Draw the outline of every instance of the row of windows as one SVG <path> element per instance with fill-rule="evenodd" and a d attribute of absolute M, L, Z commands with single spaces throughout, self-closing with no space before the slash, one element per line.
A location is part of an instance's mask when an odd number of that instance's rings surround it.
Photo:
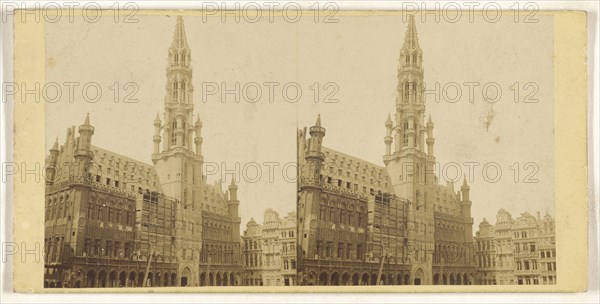
<path fill-rule="evenodd" d="M 523 261 L 517 261 L 516 264 L 516 270 L 537 270 L 538 268 L 538 262 L 535 260 L 527 260 Z"/>
<path fill-rule="evenodd" d="M 494 256 L 486 255 L 482 256 L 479 256 L 478 263 L 479 267 L 482 268 L 492 268 L 496 267 L 496 260 Z"/>
<path fill-rule="evenodd" d="M 296 269 L 296 261 L 294 259 L 290 259 L 290 260 L 285 259 L 283 262 L 283 269 L 285 270 L 292 269 Z"/>
<path fill-rule="evenodd" d="M 70 202 L 65 200 L 66 201 L 58 201 L 53 204 L 49 204 L 46 209 L 46 220 L 51 220 L 64 218 L 70 215 L 70 210 L 71 204 Z"/>
<path fill-rule="evenodd" d="M 544 285 L 551 285 L 556 284 L 556 276 L 542 276 L 542 281 Z"/>
<path fill-rule="evenodd" d="M 535 231 L 533 230 L 524 230 L 522 231 L 514 231 L 514 238 L 522 238 L 535 237 Z"/>
<path fill-rule="evenodd" d="M 133 253 L 133 247 L 132 242 L 126 242 L 107 240 L 103 241 L 99 239 L 94 239 L 86 238 L 84 241 L 84 256 L 98 256 L 120 258 L 130 258 Z"/>
<path fill-rule="evenodd" d="M 262 266 L 262 259 L 260 258 L 260 254 L 247 254 L 249 255 L 245 255 L 245 264 L 247 267 L 258 266 Z"/>
<path fill-rule="evenodd" d="M 531 278 L 529 277 L 525 277 L 523 278 L 518 278 L 517 280 L 517 284 L 520 285 L 539 285 L 540 283 L 538 278 L 536 277 Z M 556 276 L 542 276 L 542 284 L 545 285 L 552 285 L 556 284 Z"/>
<path fill-rule="evenodd" d="M 378 176 L 380 179 L 382 176 L 382 169 L 380 168 L 371 167 L 370 172 L 371 176 L 375 177 L 375 171 L 379 169 Z M 339 168 L 343 168 L 346 161 L 345 157 L 341 157 Z M 346 166 L 347 169 L 351 169 L 353 163 L 353 159 L 349 159 L 349 161 Z M 336 166 L 337 164 L 338 156 L 339 155 L 335 154 L 332 161 Z M 360 162 L 357 161 L 355 167 L 355 171 L 359 172 L 358 171 L 361 166 Z M 362 174 L 367 174 L 368 166 L 369 165 L 365 165 L 362 170 Z M 330 159 L 329 153 L 327 150 L 325 153 L 328 160 Z M 333 166 L 330 167 L 330 172 L 333 172 Z"/>
<path fill-rule="evenodd" d="M 365 222 L 366 215 L 360 212 L 333 207 L 332 206 L 320 205 L 319 214 L 319 220 L 321 221 L 352 226 L 360 227 L 364 227 L 366 224 L 366 220 Z"/>
<path fill-rule="evenodd" d="M 547 250 L 541 251 L 541 258 L 551 258 L 556 257 L 556 253 L 554 249 L 550 250 Z"/>
<path fill-rule="evenodd" d="M 287 231 L 281 231 L 281 234 L 282 238 L 293 238 L 295 234 L 294 230 L 289 230 Z"/>
<path fill-rule="evenodd" d="M 417 64 L 419 63 L 419 60 L 416 58 L 421 59 L 421 58 L 420 54 L 417 58 L 417 53 L 412 53 L 414 54 L 406 54 L 405 57 L 405 63 L 412 63 L 410 62 Z"/>
<path fill-rule="evenodd" d="M 364 260 L 364 253 L 362 244 L 357 244 L 338 242 L 336 247 L 335 243 L 331 241 L 325 243 L 320 240 L 316 242 L 316 249 L 315 258 L 347 259 L 348 260 Z"/>
<path fill-rule="evenodd" d="M 532 253 L 535 252 L 537 247 L 535 243 L 521 243 L 515 242 L 514 244 L 514 248 L 516 253 L 519 253 L 524 252 L 522 253 L 528 252 Z"/>
<path fill-rule="evenodd" d="M 175 52 L 173 56 L 173 62 L 176 64 L 181 63 L 185 64 L 187 62 L 185 61 L 189 61 L 189 53 L 183 51 L 180 57 L 179 53 Z"/>
<path fill-rule="evenodd" d="M 174 102 L 180 100 L 184 102 L 186 101 L 186 83 L 183 81 L 175 81 L 173 84 L 172 94 Z M 176 125 L 172 126 L 175 130 L 176 126 Z M 185 125 L 184 123 L 183 128 L 185 131 Z"/>
<path fill-rule="evenodd" d="M 45 261 L 48 262 L 55 262 L 59 261 L 62 255 L 62 250 L 64 247 L 64 237 L 57 237 L 53 238 L 45 238 L 44 250 L 45 254 Z"/>
<path fill-rule="evenodd" d="M 277 240 L 245 240 L 244 242 L 245 250 L 260 250 L 265 246 L 267 250 L 274 251 L 275 246 L 278 244 Z M 294 252 L 296 247 L 294 243 L 286 244 L 287 243 L 283 243 L 281 244 L 282 252 Z"/>
<path fill-rule="evenodd" d="M 296 248 L 295 244 L 291 243 L 292 244 L 282 244 L 282 251 L 283 253 L 287 253 L 288 251 L 294 253 L 296 249 Z"/>
<path fill-rule="evenodd" d="M 201 253 L 201 258 L 202 262 L 207 263 L 216 263 L 214 264 L 223 263 L 235 263 L 239 262 L 239 258 L 236 260 L 235 255 L 240 253 L 236 250 L 232 249 L 224 249 L 220 251 L 210 251 Z"/>
<path fill-rule="evenodd" d="M 108 160 L 108 164 L 109 168 L 106 169 L 107 174 L 111 175 L 113 171 L 112 167 L 114 167 L 116 176 L 118 176 L 120 172 L 119 170 L 122 169 L 131 175 L 135 174 L 139 176 L 144 176 L 142 177 L 150 178 L 152 171 L 151 167 L 144 167 L 135 162 L 125 161 L 123 167 L 120 166 L 120 161 L 113 161 L 113 156 L 110 157 L 112 158 Z M 91 171 L 99 175 L 103 175 L 103 165 L 97 165 L 96 172 Z M 106 164 L 105 160 L 106 156 L 104 152 L 102 157 L 100 157 L 99 163 Z M 96 149 L 95 153 L 98 154 L 98 152 Z"/>
<path fill-rule="evenodd" d="M 121 184 L 119 180 L 116 178 L 114 180 L 108 177 L 104 178 L 104 182 L 103 180 L 102 182 L 103 178 L 101 175 L 96 175 L 95 178 L 95 182 L 98 183 L 102 183 L 108 186 L 113 187 L 120 188 Z M 138 178 L 137 183 L 141 185 L 141 184 L 150 185 L 150 181 L 148 179 L 144 180 L 142 178 Z M 122 180 L 128 180 L 133 183 L 133 179 L 128 179 L 125 173 L 124 173 L 122 178 L 124 179 Z M 135 185 L 130 185 L 130 191 L 133 192 L 135 191 Z M 123 189 L 127 189 L 128 182 L 124 182 L 123 185 Z M 156 182 L 155 179 L 152 183 L 153 187 L 156 187 Z M 143 191 L 142 187 L 137 187 L 139 192 Z M 118 171 L 117 173 L 116 177 L 117 176 L 118 176 Z"/>
<path fill-rule="evenodd" d="M 353 184 L 350 182 L 345 182 L 341 179 L 337 179 L 336 182 L 337 187 L 349 189 L 359 192 L 359 185 L 355 183 Z M 333 178 L 328 176 L 325 180 L 327 184 L 333 184 Z M 362 193 L 367 194 L 367 188 L 366 186 L 362 186 Z M 374 195 L 374 190 L 373 188 L 369 188 L 369 194 Z M 376 185 L 381 186 L 381 181 L 378 181 Z M 369 184 L 373 184 L 373 179 L 371 179 Z M 385 187 L 387 187 L 387 183 L 385 183 Z"/>
<path fill-rule="evenodd" d="M 548 271 L 556 271 L 556 262 L 548 262 L 548 263 L 542 263 L 542 268 Z M 545 264 L 545 268 L 544 265 L 544 264 Z"/>
<path fill-rule="evenodd" d="M 113 208 L 104 204 L 95 204 L 91 201 L 88 205 L 87 214 L 87 220 L 93 220 L 104 221 L 112 223 L 125 225 L 129 226 L 133 226 L 135 222 L 135 215 L 134 211 L 130 210 L 124 210 L 116 208 Z"/>
<path fill-rule="evenodd" d="M 518 285 L 539 285 L 539 280 L 536 276 L 535 278 L 518 278 L 517 281 Z"/>

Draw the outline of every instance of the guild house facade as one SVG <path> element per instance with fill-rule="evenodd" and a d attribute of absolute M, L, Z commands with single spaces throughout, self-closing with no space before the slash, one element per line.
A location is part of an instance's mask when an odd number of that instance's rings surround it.
<path fill-rule="evenodd" d="M 94 128 L 88 115 L 82 125 L 67 129 L 65 142 L 61 145 L 56 140 L 46 160 L 47 176 L 45 200 L 45 265 L 44 286 L 49 287 L 99 287 L 230 286 L 242 284 L 242 270 L 239 206 L 237 187 L 233 181 L 225 191 L 221 187 L 221 180 L 209 185 L 202 171 L 203 164 L 201 126 L 199 115 L 194 119 L 191 52 L 187 42 L 182 18 L 178 18 L 171 46 L 168 51 L 167 80 L 162 117 L 157 114 L 154 124 L 152 165 L 92 145 L 92 136 L 110 136 Z"/>
<path fill-rule="evenodd" d="M 246 228 L 242 237 L 243 247 L 244 277 L 244 285 L 251 286 L 292 286 L 296 285 L 296 271 L 297 267 L 296 248 L 296 212 L 291 212 L 286 216 L 281 218 L 277 212 L 271 209 L 267 209 L 264 213 L 264 220 L 262 225 L 258 224 L 253 218 L 247 223 Z"/>
<path fill-rule="evenodd" d="M 298 279 L 300 285 L 415 285 L 430 284 L 467 285 L 476 283 L 476 265 L 471 213 L 470 188 L 466 181 L 457 190 L 453 183 L 440 184 L 434 173 L 434 125 L 430 116 L 425 120 L 423 53 L 419 45 L 414 17 L 410 16 L 399 58 L 397 95 L 394 115 L 395 123 L 389 114 L 385 124 L 383 165 L 375 164 L 323 146 L 326 130 L 319 116 L 314 126 L 298 131 Z"/>
<path fill-rule="evenodd" d="M 476 234 L 476 254 L 478 266 L 478 284 L 487 285 L 506 285 L 510 284 L 527 285 L 551 285 L 556 284 L 556 257 L 555 234 L 555 221 L 548 213 L 542 218 L 538 212 L 536 217 L 528 213 L 524 213 L 514 220 L 511 214 L 502 208 L 498 213 L 495 225 L 491 225 L 485 218 L 479 225 L 479 230 Z"/>

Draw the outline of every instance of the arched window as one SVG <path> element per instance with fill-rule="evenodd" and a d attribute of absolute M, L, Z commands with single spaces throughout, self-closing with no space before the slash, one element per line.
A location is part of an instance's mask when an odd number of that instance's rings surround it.
<path fill-rule="evenodd" d="M 418 189 L 416 192 L 416 196 L 415 201 L 417 210 L 419 210 L 420 204 L 420 192 Z"/>
<path fill-rule="evenodd" d="M 180 85 L 180 88 L 181 94 L 180 94 L 182 102 L 185 102 L 186 101 L 185 86 L 185 82 L 182 81 Z"/>
<path fill-rule="evenodd" d="M 176 120 L 174 120 L 172 121 L 171 136 L 170 134 L 171 140 L 171 144 L 172 146 L 176 145 L 177 141 L 175 133 L 176 127 L 177 129 L 177 124 Z"/>
<path fill-rule="evenodd" d="M 177 81 L 173 82 L 172 87 L 172 97 L 173 101 L 177 101 L 177 82 L 175 82 Z"/>
<path fill-rule="evenodd" d="M 58 219 L 62 218 L 63 210 L 63 204 L 64 204 L 62 200 L 58 202 L 58 210 L 56 216 L 57 220 Z"/>
<path fill-rule="evenodd" d="M 184 135 L 182 138 L 182 145 L 185 146 L 186 144 L 186 137 L 188 136 Z M 184 120 L 182 124 L 182 128 L 185 132 L 186 126 L 186 124 Z M 184 181 L 185 179 L 185 173 L 184 175 Z"/>
<path fill-rule="evenodd" d="M 179 58 L 178 53 L 175 53 L 174 56 L 174 63 L 178 63 Z"/>
<path fill-rule="evenodd" d="M 95 204 L 93 202 L 89 202 L 88 205 L 88 213 L 87 215 L 88 219 L 93 219 L 94 215 L 94 210 Z"/>

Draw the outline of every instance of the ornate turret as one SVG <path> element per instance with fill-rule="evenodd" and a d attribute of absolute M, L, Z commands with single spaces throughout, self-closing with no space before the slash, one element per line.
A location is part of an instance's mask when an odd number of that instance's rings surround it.
<path fill-rule="evenodd" d="M 196 119 L 195 126 L 195 135 L 194 142 L 196 146 L 195 149 L 196 154 L 200 156 L 202 155 L 202 148 L 201 150 L 203 140 L 201 136 L 202 123 L 200 119 L 199 114 Z"/>
<path fill-rule="evenodd" d="M 314 126 L 310 127 L 309 132 L 311 136 L 309 142 L 308 153 L 307 157 L 315 157 L 323 161 L 324 157 L 321 152 L 321 147 L 323 138 L 325 135 L 325 129 L 321 125 L 320 113 Z"/>
<path fill-rule="evenodd" d="M 238 187 L 235 183 L 235 179 L 236 178 L 232 177 L 231 183 L 228 188 L 229 192 L 229 199 L 227 203 L 228 205 L 229 214 L 231 218 L 233 223 L 237 226 L 232 229 L 232 239 L 239 238 L 240 225 L 241 221 L 239 214 L 239 202 L 237 194 Z"/>
<path fill-rule="evenodd" d="M 56 175 L 56 168 L 58 160 L 59 151 L 58 142 L 58 138 L 56 138 L 56 140 L 54 144 L 50 150 L 50 157 L 49 162 L 46 168 L 46 185 L 52 185 L 54 182 Z"/>
<path fill-rule="evenodd" d="M 229 202 L 238 202 L 237 195 L 238 186 L 235 183 L 235 178 L 232 177 L 231 184 L 230 182 L 229 188 L 228 186 L 230 196 L 229 197 Z"/>
<path fill-rule="evenodd" d="M 432 122 L 431 115 L 429 115 L 427 125 L 426 123 L 427 135 L 427 141 L 426 139 L 428 153 L 427 151 L 428 156 L 433 156 L 434 154 L 434 149 L 433 149 L 435 141 L 433 134 L 434 125 Z"/>
<path fill-rule="evenodd" d="M 467 185 L 467 180 L 466 175 L 464 176 L 463 185 L 461 186 L 462 198 L 462 202 L 464 203 L 469 202 L 470 204 L 470 194 L 469 196 L 470 188 L 468 184 Z"/>
<path fill-rule="evenodd" d="M 385 155 L 387 156 L 391 155 L 391 145 L 393 141 L 392 134 L 393 127 L 393 123 L 391 119 L 391 115 L 388 113 L 388 115 L 387 119 L 385 123 L 386 133 L 386 135 L 384 139 L 385 147 Z"/>
<path fill-rule="evenodd" d="M 161 126 L 162 125 L 158 112 L 154 121 L 155 134 L 154 132 L 153 141 L 154 145 L 153 154 L 158 154 L 160 151 L 160 146 L 161 138 L 160 134 Z"/>
<path fill-rule="evenodd" d="M 461 188 L 462 198 L 460 205 L 462 217 L 467 221 L 464 227 L 464 234 L 465 240 L 470 240 L 473 235 L 473 230 L 472 223 L 473 225 L 473 220 L 471 216 L 471 208 L 472 204 L 470 200 L 470 188 L 467 182 L 466 174 L 464 177 L 463 184 Z"/>
<path fill-rule="evenodd" d="M 310 127 L 309 132 L 311 136 L 309 140 L 308 147 L 306 154 L 306 163 L 308 172 L 307 176 L 311 184 L 319 184 L 320 178 L 320 171 L 321 165 L 325 159 L 324 153 L 322 151 L 322 142 L 325 135 L 325 129 L 321 125 L 320 113 L 314 126 Z"/>
<path fill-rule="evenodd" d="M 85 122 L 79 126 L 78 131 L 80 135 L 77 145 L 77 148 L 74 155 L 77 160 L 91 161 L 93 156 L 91 149 L 91 139 L 94 132 L 94 127 L 90 123 L 89 112 L 86 116 Z"/>

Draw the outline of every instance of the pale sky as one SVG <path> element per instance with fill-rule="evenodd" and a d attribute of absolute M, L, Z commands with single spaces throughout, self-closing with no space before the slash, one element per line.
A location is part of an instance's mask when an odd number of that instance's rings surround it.
<path fill-rule="evenodd" d="M 378 164 L 382 164 L 384 125 L 387 113 L 394 110 L 397 60 L 407 26 L 401 16 L 339 17 L 339 23 L 314 23 L 312 18 L 304 18 L 298 23 L 260 21 L 252 24 L 245 22 L 222 22 L 218 19 L 186 16 L 184 20 L 192 56 L 195 109 L 203 121 L 203 152 L 205 161 L 234 168 L 236 163 L 247 169 L 239 184 L 240 212 L 243 230 L 251 216 L 261 223 L 265 208 L 274 208 L 282 217 L 296 208 L 295 168 L 289 165 L 296 161 L 296 128 L 312 125 L 320 112 L 327 132 L 324 145 Z M 554 213 L 553 174 L 553 113 L 552 20 L 538 15 L 538 24 L 515 23 L 508 17 L 495 24 L 463 21 L 455 24 L 417 21 L 417 29 L 424 59 L 425 81 L 430 86 L 439 81 L 441 87 L 450 82 L 461 84 L 463 96 L 457 103 L 427 101 L 427 109 L 435 124 L 435 155 L 442 166 L 450 162 L 479 162 L 471 189 L 474 230 L 484 216 L 493 223 L 498 209 L 505 208 L 515 216 L 524 211 Z M 81 124 L 88 110 L 96 130 L 92 144 L 150 163 L 154 116 L 163 111 L 166 60 L 176 21 L 176 17 L 138 16 L 139 24 L 114 23 L 110 17 L 92 25 L 78 20 L 71 24 L 66 17 L 60 22 L 46 25 L 47 82 L 79 82 L 74 103 L 67 102 L 68 87 L 63 85 L 63 96 L 58 103 L 47 103 L 47 146 L 51 146 L 57 134 L 62 144 L 68 126 Z M 210 96 L 202 103 L 202 89 L 206 83 L 224 83 L 229 88 L 257 82 L 263 93 L 258 103 L 234 102 L 230 95 L 223 104 L 219 95 Z M 482 121 L 492 107 L 481 100 L 481 88 L 488 82 L 497 82 L 503 91 L 502 97 L 493 107 L 495 116 L 487 131 Z M 111 84 L 137 83 L 136 103 L 115 103 Z M 514 103 L 510 86 L 515 82 L 521 83 L 521 99 L 534 89 L 523 89 L 524 83 L 533 82 L 537 87 L 537 103 Z M 102 99 L 95 104 L 81 100 L 81 89 L 86 82 L 97 82 L 103 90 Z M 497 183 L 486 182 L 481 175 L 482 165 L 491 162 L 498 163 L 504 174 Z M 285 83 L 297 83 L 303 92 L 299 102 L 288 102 L 281 96 Z M 337 103 L 314 103 L 315 82 L 319 84 L 321 100 L 335 87 Z M 535 175 L 538 183 L 523 183 L 528 162 L 536 163 L 540 170 Z M 468 102 L 468 89 L 463 82 L 479 82 L 473 104 Z M 510 166 L 520 163 L 519 182 L 515 184 Z M 274 86 L 274 102 L 268 102 L 269 86 Z M 257 165 L 261 168 L 262 176 L 254 183 Z M 282 169 L 287 163 L 289 179 L 284 178 Z M 211 182 L 220 177 L 220 172 L 208 177 Z M 269 181 L 269 166 L 274 167 L 273 178 Z M 336 84 L 327 91 L 323 86 L 330 82 Z M 119 97 L 122 101 L 129 91 L 122 90 Z M 293 96 L 293 86 L 287 94 Z"/>

